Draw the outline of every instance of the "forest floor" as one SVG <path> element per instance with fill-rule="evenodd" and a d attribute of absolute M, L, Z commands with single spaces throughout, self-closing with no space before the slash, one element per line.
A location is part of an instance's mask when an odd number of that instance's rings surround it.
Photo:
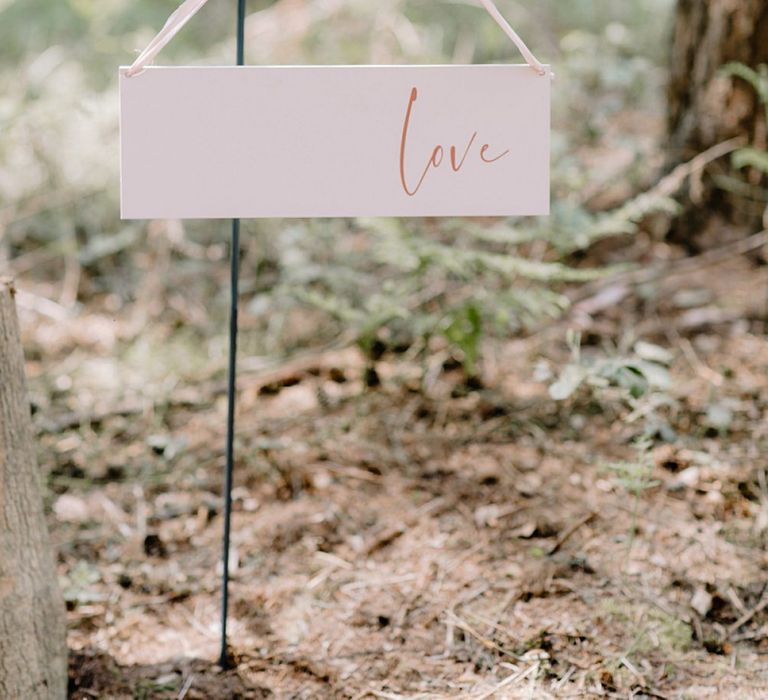
<path fill-rule="evenodd" d="M 468 387 L 461 369 L 440 359 L 428 369 L 405 356 L 387 354 L 376 364 L 380 385 L 367 387 L 365 362 L 355 347 L 325 350 L 264 372 L 245 367 L 240 383 L 234 501 L 230 641 L 236 668 L 225 672 L 217 667 L 222 527 L 221 499 L 226 402 L 221 381 L 159 387 L 166 400 L 108 401 L 99 390 L 120 367 L 96 359 L 74 385 L 67 377 L 90 330 L 112 323 L 104 309 L 69 327 L 35 313 L 23 312 L 41 464 L 51 483 L 50 519 L 68 604 L 72 698 L 477 698 L 768 698 L 768 343 L 765 326 L 768 267 L 728 253 L 681 263 L 682 252 L 657 242 L 643 253 L 669 263 L 656 280 L 637 285 L 629 276 L 594 287 L 563 321 L 529 337 L 486 345 L 480 384 Z M 543 358 L 560 367 L 570 358 L 563 339 L 568 326 L 582 329 L 585 354 L 596 339 L 642 338 L 672 350 L 671 383 L 660 411 L 670 432 L 638 456 L 631 443 L 644 424 L 618 395 L 581 388 L 567 401 L 555 402 L 533 370 Z M 645 464 L 651 478 L 635 491 L 625 480 Z M 626 459 L 624 478 L 605 466 Z M 93 396 L 89 404 L 72 401 L 75 392 Z"/>

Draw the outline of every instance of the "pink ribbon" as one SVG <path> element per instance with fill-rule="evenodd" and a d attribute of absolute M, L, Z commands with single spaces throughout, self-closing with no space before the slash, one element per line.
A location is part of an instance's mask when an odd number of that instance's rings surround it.
<path fill-rule="evenodd" d="M 126 77 L 131 77 L 137 75 L 153 62 L 162 49 L 167 45 L 197 12 L 206 4 L 207 0 L 184 0 L 168 19 L 163 27 L 125 72 Z M 531 68 L 540 75 L 547 75 L 548 69 L 536 57 L 499 11 L 493 0 L 478 0 L 494 20 L 513 42 Z"/>

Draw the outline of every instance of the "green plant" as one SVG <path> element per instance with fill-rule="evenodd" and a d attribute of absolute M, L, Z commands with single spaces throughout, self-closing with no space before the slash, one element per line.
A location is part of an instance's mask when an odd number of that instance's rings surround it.
<path fill-rule="evenodd" d="M 669 393 L 671 379 L 668 367 L 673 356 L 664 348 L 642 341 L 636 342 L 630 353 L 611 356 L 602 354 L 587 358 L 582 353 L 580 333 L 570 331 L 566 338 L 571 351 L 571 359 L 550 386 L 550 395 L 557 400 L 565 400 L 571 397 L 581 388 L 589 390 L 595 398 L 606 401 L 617 398 L 631 410 L 623 419 L 629 424 L 642 416 L 646 425 L 634 443 L 635 459 L 607 463 L 602 469 L 612 475 L 618 487 L 633 498 L 631 529 L 628 536 L 627 561 L 629 558 L 636 534 L 639 505 L 644 493 L 659 484 L 653 477 L 655 462 L 653 456 L 653 440 L 656 435 L 672 438 L 675 434 L 660 414 L 660 409 L 675 404 Z M 606 395 L 613 390 L 613 396 Z"/>
<path fill-rule="evenodd" d="M 612 664 L 614 670 L 618 671 L 622 664 L 621 657 L 631 658 L 637 654 L 645 655 L 656 650 L 663 652 L 670 659 L 690 649 L 693 636 L 692 630 L 689 624 L 654 606 L 624 598 L 605 598 L 599 605 L 600 613 L 604 615 L 614 624 L 619 625 L 632 640 L 631 644 L 615 657 Z"/>
<path fill-rule="evenodd" d="M 743 79 L 753 87 L 768 117 L 768 65 L 762 64 L 758 66 L 756 70 L 740 63 L 728 63 L 722 69 L 723 74 Z M 737 169 L 752 167 L 768 175 L 768 152 L 751 146 L 739 149 L 732 154 L 732 166 Z"/>
<path fill-rule="evenodd" d="M 590 280 L 605 273 L 600 270 L 576 270 L 556 262 L 531 261 L 510 251 L 511 246 L 476 241 L 472 232 L 447 232 L 439 237 L 426 235 L 416 227 L 397 220 L 372 220 L 363 222 L 369 242 L 365 249 L 346 256 L 336 253 L 345 271 L 330 275 L 325 267 L 309 280 L 304 274 L 293 283 L 289 270 L 282 290 L 284 294 L 327 312 L 355 334 L 362 349 L 375 360 L 374 349 L 382 344 L 388 347 L 404 346 L 426 351 L 432 339 L 443 339 L 461 360 L 468 375 L 475 375 L 482 337 L 487 334 L 510 332 L 560 315 L 568 306 L 567 299 L 556 288 L 564 282 Z"/>
<path fill-rule="evenodd" d="M 594 355 L 588 358 L 581 353 L 581 333 L 569 331 L 566 340 L 571 352 L 571 361 L 564 366 L 556 380 L 550 386 L 550 395 L 553 399 L 561 401 L 572 397 L 580 387 L 585 386 L 594 391 L 615 387 L 620 389 L 624 399 L 635 409 L 639 408 L 638 401 L 655 392 L 664 392 L 670 387 L 670 377 L 667 365 L 671 362 L 671 355 L 664 349 L 649 343 L 640 341 L 635 344 L 632 352 L 625 355 Z"/>
<path fill-rule="evenodd" d="M 618 485 L 633 497 L 632 525 L 629 543 L 629 550 L 636 532 L 639 503 L 642 495 L 660 483 L 652 478 L 655 465 L 653 454 L 653 441 L 647 437 L 642 437 L 633 445 L 636 452 L 636 458 L 632 460 L 611 462 L 605 465 L 604 469 L 613 475 Z"/>
<path fill-rule="evenodd" d="M 313 268 L 291 251 L 280 260 L 284 281 L 278 291 L 284 296 L 325 311 L 354 333 L 362 350 L 374 360 L 376 347 L 411 346 L 417 353 L 429 351 L 431 340 L 442 339 L 461 360 L 467 375 L 474 376 L 484 337 L 514 333 L 560 317 L 570 305 L 563 292 L 565 284 L 586 282 L 612 273 L 616 268 L 575 268 L 561 262 L 561 256 L 583 249 L 600 239 L 619 234 L 634 234 L 640 221 L 651 212 L 668 211 L 676 205 L 666 197 L 642 194 L 612 212 L 592 214 L 582 207 L 558 207 L 551 221 L 530 223 L 502 222 L 490 226 L 471 221 L 450 220 L 433 224 L 428 232 L 421 223 L 389 219 L 360 220 L 361 243 L 348 250 L 334 242 L 328 246 L 334 249 L 333 269 L 325 262 Z M 646 374 L 655 382 L 661 370 L 650 367 L 635 374 L 634 384 L 638 384 Z M 308 247 L 314 243 L 298 224 L 291 232 L 292 242 L 306 235 Z M 617 376 L 630 369 L 617 366 L 613 371 Z M 336 236 L 330 229 L 321 235 Z"/>

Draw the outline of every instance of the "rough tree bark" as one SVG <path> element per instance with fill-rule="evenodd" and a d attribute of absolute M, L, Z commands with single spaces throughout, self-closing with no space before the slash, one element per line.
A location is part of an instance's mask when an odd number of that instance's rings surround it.
<path fill-rule="evenodd" d="M 767 143 L 764 113 L 752 88 L 741 80 L 721 75 L 721 67 L 730 62 L 739 62 L 755 68 L 762 63 L 768 63 L 768 0 L 678 0 L 673 35 L 668 103 L 669 162 L 674 165 L 726 140 L 741 136 L 757 147 L 765 148 Z M 686 202 L 686 210 L 675 226 L 674 237 L 694 248 L 700 248 L 712 243 L 713 234 L 728 222 L 751 227 L 761 215 L 763 208 L 745 198 L 735 198 L 705 179 L 701 197 Z M 729 164 L 724 160 L 712 166 L 710 172 L 724 171 Z"/>
<path fill-rule="evenodd" d="M 35 454 L 19 329 L 14 302 L 14 288 L 9 280 L 0 278 L 0 697 L 4 700 L 63 700 L 67 693 L 67 658 L 65 614 L 59 590 L 43 509 L 40 480 Z"/>

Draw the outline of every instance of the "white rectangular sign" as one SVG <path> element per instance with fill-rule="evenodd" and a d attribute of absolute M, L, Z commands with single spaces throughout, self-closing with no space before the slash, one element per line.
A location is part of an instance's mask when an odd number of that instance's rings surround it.
<path fill-rule="evenodd" d="M 120 74 L 121 124 L 121 197 L 123 218 L 211 218 L 543 215 L 549 212 L 550 77 L 539 75 L 527 65 L 474 65 L 460 66 L 218 67 L 151 67 L 133 78 Z"/>

